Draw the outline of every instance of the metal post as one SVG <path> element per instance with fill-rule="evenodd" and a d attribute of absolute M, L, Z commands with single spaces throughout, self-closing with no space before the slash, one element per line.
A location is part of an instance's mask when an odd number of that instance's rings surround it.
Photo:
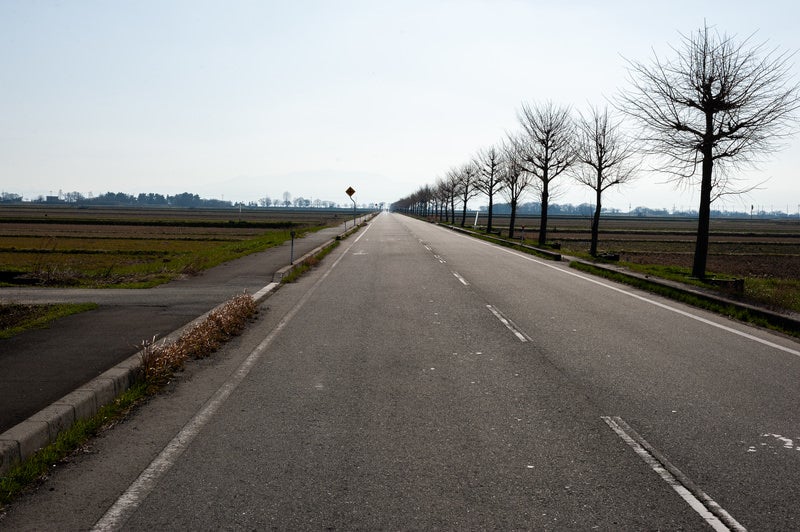
<path fill-rule="evenodd" d="M 291 240 L 290 251 L 290 265 L 293 265 L 293 253 L 294 245 L 295 231 L 291 230 L 293 231 L 290 231 Z"/>
<path fill-rule="evenodd" d="M 352 197 L 350 198 L 353 203 L 354 207 L 354 229 L 356 225 L 356 203 L 355 201 Z"/>

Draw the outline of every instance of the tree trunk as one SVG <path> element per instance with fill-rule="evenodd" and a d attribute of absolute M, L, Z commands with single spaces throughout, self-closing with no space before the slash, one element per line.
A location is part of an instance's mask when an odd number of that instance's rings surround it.
<path fill-rule="evenodd" d="M 515 222 L 516 216 L 517 201 L 515 199 L 511 201 L 511 212 L 509 228 L 509 239 L 513 239 L 514 237 Z"/>
<path fill-rule="evenodd" d="M 712 154 L 710 149 L 706 150 L 704 148 L 702 167 L 702 177 L 701 184 L 698 226 L 692 272 L 692 276 L 699 279 L 706 279 L 706 270 L 707 256 L 709 247 L 710 215 L 713 163 Z"/>
<path fill-rule="evenodd" d="M 599 233 L 599 225 L 601 210 L 601 195 L 602 191 L 598 188 L 596 191 L 596 206 L 591 227 L 591 235 L 590 254 L 593 258 L 597 256 L 598 241 Z"/>
<path fill-rule="evenodd" d="M 463 228 L 464 227 L 465 227 L 466 214 L 467 210 L 467 199 L 466 194 L 464 198 L 464 203 L 462 211 L 462 218 L 460 226 Z"/>
<path fill-rule="evenodd" d="M 543 188 L 541 196 L 541 216 L 539 232 L 538 243 L 541 247 L 546 244 L 547 234 L 547 228 L 548 208 L 549 196 L 548 187 L 549 183 L 545 180 L 543 180 Z"/>
<path fill-rule="evenodd" d="M 492 224 L 493 202 L 493 195 L 489 193 L 488 198 L 488 209 L 487 230 L 486 228 L 487 233 L 491 233 L 492 229 Z"/>

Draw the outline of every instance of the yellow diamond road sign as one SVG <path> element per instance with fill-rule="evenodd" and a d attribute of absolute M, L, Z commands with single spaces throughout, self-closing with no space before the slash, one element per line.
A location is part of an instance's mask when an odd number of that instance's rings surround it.
<path fill-rule="evenodd" d="M 348 187 L 348 188 L 346 191 L 347 195 L 351 197 L 356 192 L 352 187 Z"/>

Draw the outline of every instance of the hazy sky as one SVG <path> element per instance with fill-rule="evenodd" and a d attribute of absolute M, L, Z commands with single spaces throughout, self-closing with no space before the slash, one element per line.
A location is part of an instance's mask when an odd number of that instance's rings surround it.
<path fill-rule="evenodd" d="M 754 40 L 792 51 L 800 50 L 800 5 L 796 2 L 682 1 L 406 1 L 158 1 L 0 0 L 0 189 L 30 198 L 60 191 L 176 194 L 187 191 L 209 198 L 250 201 L 284 194 L 346 202 L 345 188 L 353 186 L 358 203 L 390 202 L 409 194 L 518 128 L 516 114 L 521 103 L 550 100 L 582 110 L 590 103 L 600 103 L 626 86 L 625 58 L 643 60 L 653 55 L 671 56 L 669 46 L 706 23 L 741 38 L 758 31 Z M 741 210 L 744 204 L 797 213 L 800 203 L 800 135 L 752 176 L 754 181 L 769 179 L 765 188 L 727 206 Z M 696 208 L 697 194 L 662 183 L 664 176 L 644 173 L 635 184 L 608 195 L 606 204 L 627 210 L 628 206 Z M 592 201 L 587 188 L 569 183 L 557 203 Z M 800 65 L 791 69 L 799 79 Z"/>

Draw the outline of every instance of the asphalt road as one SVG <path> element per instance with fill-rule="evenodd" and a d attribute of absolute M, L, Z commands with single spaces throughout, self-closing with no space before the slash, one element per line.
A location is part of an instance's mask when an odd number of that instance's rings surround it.
<path fill-rule="evenodd" d="M 473 240 L 432 225 L 385 213 L 328 257 L 321 268 L 270 297 L 261 318 L 214 359 L 191 367 L 175 386 L 87 448 L 86 453 L 55 472 L 42 489 L 17 503 L 0 523 L 10 529 L 320 529 L 478 529 L 597 530 L 798 529 L 800 472 L 800 345 L 794 341 L 571 271 L 567 267 Z"/>

